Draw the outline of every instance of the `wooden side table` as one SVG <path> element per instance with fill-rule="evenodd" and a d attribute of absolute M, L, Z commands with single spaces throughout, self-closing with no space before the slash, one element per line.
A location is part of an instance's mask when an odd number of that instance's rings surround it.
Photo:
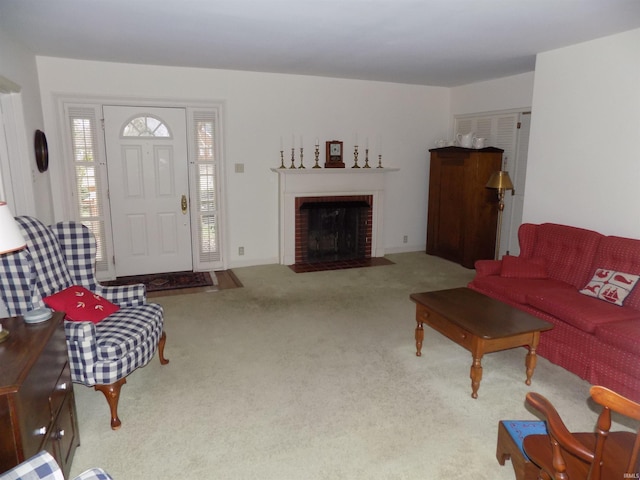
<path fill-rule="evenodd" d="M 75 401 L 68 360 L 65 334 L 63 322 L 64 312 L 54 312 L 52 318 L 37 324 L 26 324 L 21 317 L 0 319 L 3 328 L 9 330 L 9 335 L 0 345 L 0 442 L 0 472 L 4 472 L 42 450 L 47 450 L 56 460 L 67 478 L 75 450 L 79 444 L 79 436 Z"/>

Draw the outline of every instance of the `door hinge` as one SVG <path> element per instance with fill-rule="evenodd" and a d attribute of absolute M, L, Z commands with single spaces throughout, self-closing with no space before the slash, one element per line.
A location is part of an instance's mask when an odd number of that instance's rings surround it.
<path fill-rule="evenodd" d="M 103 132 L 105 129 L 105 121 L 103 117 L 102 119 L 100 119 L 101 125 Z"/>
<path fill-rule="evenodd" d="M 116 263 L 115 255 L 113 255 L 112 260 L 113 265 L 117 264 Z"/>
<path fill-rule="evenodd" d="M 521 122 L 517 122 L 517 129 L 520 129 L 522 124 Z"/>

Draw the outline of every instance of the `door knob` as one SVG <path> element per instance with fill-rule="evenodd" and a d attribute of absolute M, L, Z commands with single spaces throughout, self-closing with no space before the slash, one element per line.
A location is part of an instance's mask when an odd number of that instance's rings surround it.
<path fill-rule="evenodd" d="M 187 209 L 188 205 L 186 195 L 183 194 L 181 198 L 181 205 L 182 213 L 185 214 L 187 213 Z"/>

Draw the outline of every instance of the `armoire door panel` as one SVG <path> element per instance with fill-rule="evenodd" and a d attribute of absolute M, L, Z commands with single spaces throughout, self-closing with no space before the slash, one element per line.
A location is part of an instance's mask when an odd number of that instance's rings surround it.
<path fill-rule="evenodd" d="M 503 150 L 491 147 L 480 149 L 470 149 L 459 147 L 444 147 L 431 150 L 426 252 L 457 262 L 468 268 L 473 268 L 476 260 L 493 258 L 494 254 L 497 223 L 497 196 L 495 190 L 487 189 L 485 185 L 493 172 L 501 169 Z"/>

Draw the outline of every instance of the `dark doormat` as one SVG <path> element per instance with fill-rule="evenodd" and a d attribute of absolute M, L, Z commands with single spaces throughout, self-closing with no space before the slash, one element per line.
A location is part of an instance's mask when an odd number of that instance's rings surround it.
<path fill-rule="evenodd" d="M 214 286 L 214 282 L 209 272 L 190 272 L 178 272 L 120 277 L 112 281 L 101 282 L 104 286 L 109 286 L 128 285 L 144 283 L 148 293 L 160 291 L 200 287 Z"/>

